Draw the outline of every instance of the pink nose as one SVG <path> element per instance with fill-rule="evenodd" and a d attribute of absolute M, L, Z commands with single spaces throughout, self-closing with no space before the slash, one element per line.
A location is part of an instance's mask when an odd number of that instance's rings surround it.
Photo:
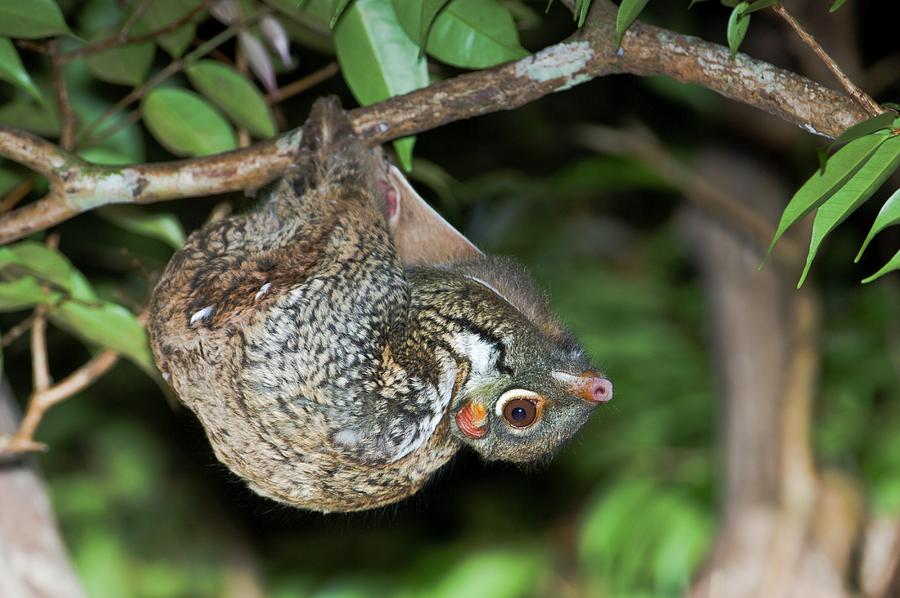
<path fill-rule="evenodd" d="M 600 403 L 608 402 L 613 396 L 613 385 L 611 381 L 605 378 L 592 378 L 588 387 L 590 400 Z"/>

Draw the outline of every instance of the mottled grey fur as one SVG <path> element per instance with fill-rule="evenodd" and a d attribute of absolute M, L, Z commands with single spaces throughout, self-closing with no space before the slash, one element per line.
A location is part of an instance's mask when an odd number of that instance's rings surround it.
<path fill-rule="evenodd" d="M 466 442 L 487 458 L 526 462 L 554 450 L 583 424 L 594 404 L 574 397 L 548 374 L 552 370 L 578 373 L 590 368 L 579 347 L 552 315 L 542 294 L 521 267 L 508 260 L 486 257 L 449 264 L 407 267 L 398 258 L 381 210 L 386 166 L 379 154 L 360 143 L 336 102 L 319 101 L 304 130 L 308 157 L 274 186 L 256 210 L 219 221 L 194 233 L 171 261 L 152 297 L 150 330 L 155 359 L 179 397 L 200 418 L 217 456 L 259 493 L 285 503 L 320 511 L 360 510 L 394 502 L 413 493 Z M 529 389 L 547 399 L 541 422 L 526 431 L 513 429 L 494 413 L 494 401 L 509 388 Z M 488 412 L 486 437 L 474 440 L 461 433 L 452 417 L 466 401 L 482 403 Z"/>

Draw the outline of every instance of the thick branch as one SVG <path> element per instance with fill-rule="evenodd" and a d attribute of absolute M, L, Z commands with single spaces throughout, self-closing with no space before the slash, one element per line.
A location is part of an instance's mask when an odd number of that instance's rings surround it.
<path fill-rule="evenodd" d="M 375 105 L 350 111 L 351 120 L 359 133 L 374 144 L 433 129 L 450 122 L 517 107 L 600 76 L 612 74 L 665 75 L 682 82 L 696 84 L 766 111 L 816 134 L 835 136 L 868 115 L 852 98 L 800 76 L 741 54 L 732 60 L 726 47 L 637 22 L 625 37 L 622 52 L 615 52 L 615 6 L 597 1 L 585 27 L 572 38 L 519 61 L 457 77 Z M 260 187 L 294 164 L 302 133 L 298 128 L 277 138 L 227 153 L 191 160 L 122 167 L 101 167 L 88 164 L 45 141 L 15 129 L 0 127 L 0 154 L 20 162 L 51 178 L 51 192 L 44 198 L 0 217 L 0 245 L 59 223 L 78 214 L 110 203 L 146 203 Z"/>

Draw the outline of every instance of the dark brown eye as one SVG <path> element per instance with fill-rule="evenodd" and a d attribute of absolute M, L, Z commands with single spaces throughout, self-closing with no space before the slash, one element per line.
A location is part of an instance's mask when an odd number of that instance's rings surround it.
<path fill-rule="evenodd" d="M 504 419 L 511 425 L 517 428 L 525 428 L 533 424 L 538 416 L 538 410 L 537 405 L 533 400 L 518 398 L 520 399 L 512 399 L 507 402 L 504 407 L 503 412 Z"/>

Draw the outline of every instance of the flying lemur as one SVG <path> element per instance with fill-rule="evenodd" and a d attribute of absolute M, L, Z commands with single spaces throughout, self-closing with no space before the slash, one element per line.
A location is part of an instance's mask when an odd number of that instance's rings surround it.
<path fill-rule="evenodd" d="M 303 130 L 303 147 L 296 167 L 268 189 L 256 210 L 214 222 L 193 233 L 168 265 L 152 296 L 149 327 L 156 363 L 179 397 L 200 419 L 217 457 L 259 494 L 299 507 L 323 512 L 363 510 L 395 502 L 415 492 L 465 444 L 489 460 L 530 461 L 554 451 L 581 427 L 595 407 L 612 398 L 612 383 L 592 368 L 580 346 L 551 313 L 544 295 L 521 267 L 509 259 L 486 256 L 428 207 L 378 149 L 368 148 L 356 135 L 336 99 L 318 100 Z"/>

